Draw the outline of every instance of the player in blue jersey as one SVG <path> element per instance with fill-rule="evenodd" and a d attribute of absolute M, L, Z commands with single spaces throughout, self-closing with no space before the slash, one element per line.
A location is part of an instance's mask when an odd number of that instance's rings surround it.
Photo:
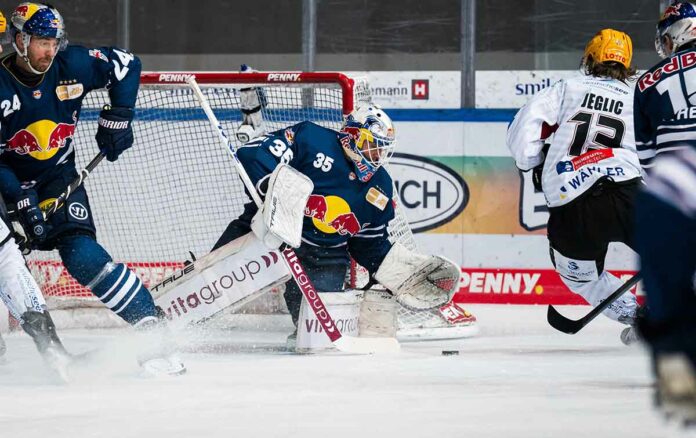
<path fill-rule="evenodd" d="M 658 23 L 655 45 L 658 53 L 664 60 L 646 72 L 637 83 L 635 95 L 635 123 L 637 147 L 641 164 L 648 170 L 647 187 L 636 199 L 636 245 L 640 258 L 647 299 L 646 314 L 639 321 L 639 327 L 645 341 L 652 347 L 655 373 L 657 377 L 657 400 L 666 412 L 677 415 L 689 421 L 696 421 L 696 250 L 696 121 L 696 16 L 696 4 L 676 1 L 666 9 Z"/>
<path fill-rule="evenodd" d="M 410 277 L 426 283 L 428 274 L 419 270 L 431 262 L 432 272 L 451 270 L 455 283 L 459 276 L 459 267 L 441 258 L 416 254 L 389 240 L 388 223 L 394 218 L 393 185 L 391 178 L 383 166 L 393 153 L 395 138 L 393 123 L 386 113 L 375 104 L 363 104 L 348 116 L 342 129 L 337 131 L 309 122 L 303 122 L 253 139 L 238 151 L 238 157 L 267 205 L 276 188 L 284 183 L 276 176 L 281 164 L 286 164 L 310 180 L 313 186 L 306 202 L 297 209 L 295 217 L 302 235 L 297 237 L 297 255 L 319 292 L 335 292 L 343 290 L 350 257 L 367 269 L 373 278 L 395 294 L 398 301 L 411 308 L 430 308 L 447 303 L 457 285 L 416 288 L 406 293 L 402 283 Z M 231 222 L 213 248 L 217 248 L 251 231 L 270 247 L 278 248 L 283 242 L 269 227 L 263 215 L 270 208 L 276 209 L 276 204 L 259 209 L 252 203 L 248 203 L 240 217 Z M 297 325 L 302 299 L 301 291 L 292 280 L 286 283 L 284 296 L 293 320 Z M 245 111 L 245 121 L 252 119 L 253 113 Z M 252 105 L 250 111 L 259 110 Z"/>
<path fill-rule="evenodd" d="M 109 308 L 127 322 L 143 332 L 156 333 L 163 331 L 163 319 L 158 317 L 152 297 L 135 273 L 122 264 L 115 263 L 107 252 L 96 240 L 96 231 L 85 187 L 76 188 L 62 207 L 46 222 L 39 208 L 51 203 L 77 175 L 75 159 L 73 135 L 80 117 L 83 98 L 94 89 L 107 88 L 110 101 L 99 114 L 96 144 L 109 161 L 114 161 L 133 144 L 132 123 L 141 67 L 138 57 L 120 49 L 109 47 L 90 49 L 78 46 L 68 46 L 62 17 L 55 8 L 39 3 L 26 2 L 19 5 L 11 16 L 10 35 L 15 52 L 0 59 L 0 136 L 3 152 L 0 156 L 0 192 L 7 201 L 16 204 L 18 216 L 28 238 L 28 247 L 37 250 L 57 249 L 68 272 L 82 285 L 88 288 Z M 186 370 L 164 341 L 141 356 L 140 360 L 144 367 L 156 373 L 179 373 Z"/>
<path fill-rule="evenodd" d="M 696 80 L 696 5 L 692 3 L 676 1 L 666 9 L 658 23 L 655 44 L 657 52 L 663 60 L 645 72 L 639 79 L 635 87 L 634 102 L 634 122 L 636 147 L 642 167 L 649 170 L 655 157 L 685 146 L 696 146 Z"/>
<path fill-rule="evenodd" d="M 647 188 L 636 199 L 636 241 L 646 293 L 648 311 L 646 317 L 639 321 L 639 328 L 646 342 L 651 346 L 657 378 L 657 400 L 666 412 L 676 414 L 691 421 L 696 421 L 696 152 L 696 147 L 687 147 L 662 156 L 655 160 Z"/>

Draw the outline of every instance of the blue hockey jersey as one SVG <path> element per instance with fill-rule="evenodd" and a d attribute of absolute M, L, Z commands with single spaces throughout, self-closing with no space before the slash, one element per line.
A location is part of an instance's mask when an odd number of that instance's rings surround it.
<path fill-rule="evenodd" d="M 387 225 L 394 217 L 392 177 L 381 167 L 368 182 L 361 182 L 356 176 L 353 163 L 344 154 L 341 142 L 352 141 L 348 135 L 325 128 L 310 122 L 303 122 L 256 139 L 239 149 L 238 156 L 255 186 L 272 172 L 279 163 L 287 163 L 310 178 L 315 186 L 306 206 L 302 238 L 304 244 L 325 247 L 335 247 L 346 246 L 352 257 L 372 273 L 377 269 L 391 247 L 388 237 Z"/>
<path fill-rule="evenodd" d="M 675 327 L 693 327 L 696 322 L 694 318 L 696 314 L 696 254 L 695 248 L 696 242 L 696 148 L 681 148 L 683 149 L 658 158 L 652 171 L 649 183 L 636 199 L 636 247 L 641 259 L 641 270 L 647 294 L 648 315 L 656 322 L 668 322 Z M 692 328 L 688 337 L 694 336 Z"/>
<path fill-rule="evenodd" d="M 111 106 L 134 108 L 137 96 L 141 67 L 139 59 L 131 54 L 116 48 L 106 48 L 90 49 L 78 46 L 68 46 L 66 50 L 58 52 L 53 63 L 40 82 L 34 87 L 27 86 L 17 79 L 8 67 L 13 60 L 14 52 L 0 59 L 0 141 L 3 153 L 0 157 L 0 190 L 5 199 L 13 202 L 21 195 L 20 182 L 29 181 L 40 181 L 51 177 L 53 169 L 60 165 L 74 165 L 73 137 L 80 115 L 83 98 L 93 89 L 107 88 L 109 92 Z M 97 147 L 93 145 L 80 145 L 86 147 Z"/>
<path fill-rule="evenodd" d="M 637 82 L 634 97 L 634 120 L 636 147 L 641 166 L 649 169 L 656 155 L 687 145 L 696 146 L 696 84 L 696 48 L 678 52 L 654 66 L 642 75 Z"/>

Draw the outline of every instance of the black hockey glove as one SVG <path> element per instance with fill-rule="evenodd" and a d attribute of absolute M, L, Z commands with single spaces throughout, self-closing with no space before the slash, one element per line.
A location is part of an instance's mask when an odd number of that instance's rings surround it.
<path fill-rule="evenodd" d="M 50 230 L 51 226 L 45 222 L 43 214 L 38 205 L 38 195 L 35 189 L 24 189 L 23 196 L 17 202 L 16 206 L 18 217 L 28 239 L 22 246 L 34 249 L 45 240 Z"/>
<path fill-rule="evenodd" d="M 542 163 L 532 169 L 532 181 L 534 188 L 536 192 L 543 192 L 542 179 L 543 173 L 544 163 Z"/>
<path fill-rule="evenodd" d="M 132 123 L 134 112 L 132 109 L 123 107 L 111 107 L 107 105 L 100 113 L 98 123 L 98 129 L 95 137 L 100 151 L 104 154 L 108 161 L 114 162 L 121 153 L 132 146 L 134 139 L 132 128 Z"/>
<path fill-rule="evenodd" d="M 543 145 L 542 151 L 544 158 L 542 163 L 533 168 L 532 173 L 532 180 L 534 188 L 538 192 L 543 192 L 542 182 L 543 172 L 544 165 L 546 157 L 550 148 L 550 144 L 548 143 Z"/>

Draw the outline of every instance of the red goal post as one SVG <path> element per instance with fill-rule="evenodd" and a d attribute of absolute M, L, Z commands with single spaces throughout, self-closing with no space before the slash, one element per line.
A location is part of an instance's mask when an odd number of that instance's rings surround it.
<path fill-rule="evenodd" d="M 366 79 L 355 79 L 338 72 L 266 72 L 246 73 L 212 72 L 146 72 L 141 75 L 141 85 L 163 85 L 174 84 L 185 85 L 188 78 L 194 76 L 199 85 L 219 85 L 230 84 L 268 87 L 272 84 L 282 84 L 288 86 L 304 84 L 331 84 L 339 86 L 342 92 L 342 113 L 347 116 L 354 108 L 357 100 L 370 97 Z"/>

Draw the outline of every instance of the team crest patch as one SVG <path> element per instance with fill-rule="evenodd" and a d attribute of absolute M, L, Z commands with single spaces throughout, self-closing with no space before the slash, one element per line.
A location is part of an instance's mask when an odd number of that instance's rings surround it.
<path fill-rule="evenodd" d="M 96 49 L 92 49 L 90 50 L 89 51 L 89 55 L 96 58 L 108 63 L 109 62 L 108 57 L 100 50 Z"/>
<path fill-rule="evenodd" d="M 78 220 L 86 220 L 89 215 L 88 211 L 80 202 L 74 202 L 69 205 L 68 209 L 70 216 Z"/>
<path fill-rule="evenodd" d="M 59 85 L 56 89 L 56 95 L 60 101 L 70 100 L 78 98 L 83 95 L 84 89 L 83 84 L 79 83 L 64 85 Z"/>
<path fill-rule="evenodd" d="M 285 140 L 286 139 L 289 145 L 292 145 L 294 142 L 294 131 L 290 128 L 289 128 L 284 131 Z"/>
<path fill-rule="evenodd" d="M 383 211 L 386 207 L 389 199 L 386 195 L 376 188 L 372 186 L 368 191 L 366 195 L 366 200 L 371 204 Z"/>
<path fill-rule="evenodd" d="M 34 99 L 38 99 L 37 100 L 41 98 L 42 94 L 40 90 L 34 90 L 32 94 Z"/>

